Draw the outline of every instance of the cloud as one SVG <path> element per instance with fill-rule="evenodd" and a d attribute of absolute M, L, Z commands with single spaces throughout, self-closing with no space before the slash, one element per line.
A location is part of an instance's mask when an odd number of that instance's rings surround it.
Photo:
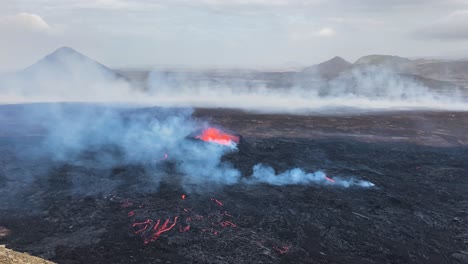
<path fill-rule="evenodd" d="M 320 37 L 333 37 L 336 33 L 334 29 L 327 27 L 321 29 L 317 32 L 317 36 Z"/>
<path fill-rule="evenodd" d="M 150 10 L 154 8 L 158 8 L 162 5 L 157 1 L 151 2 L 153 1 L 148 1 L 142 0 L 138 1 L 128 0 L 84 0 L 86 1 L 81 1 L 73 4 L 73 7 L 78 8 L 92 9 L 111 10 L 134 10 L 132 11 L 139 10 Z M 67 8 L 67 6 L 63 6 L 62 2 L 58 2 L 55 4 L 59 7 Z"/>
<path fill-rule="evenodd" d="M 71 3 L 60 0 L 37 0 L 33 1 L 29 0 L 16 0 L 22 3 L 22 6 L 42 8 L 46 5 L 48 10 L 59 9 L 63 10 L 78 9 L 113 10 L 119 10 L 144 11 L 151 10 L 155 8 L 160 8 L 172 6 L 193 7 L 198 9 L 203 7 L 214 8 L 234 8 L 257 7 L 259 6 L 268 8 L 271 7 L 299 7 L 316 5 L 318 3 L 323 3 L 325 0 L 160 0 L 156 1 L 152 0 L 84 0 L 71 2 Z"/>
<path fill-rule="evenodd" d="M 11 12 L 5 15 L 0 15 L 0 35 L 2 39 L 0 42 L 0 72 L 23 68 L 32 63 L 43 55 L 47 51 L 60 45 L 64 45 L 64 43 L 59 43 L 64 40 L 63 36 L 66 35 L 67 26 L 62 24 L 51 24 L 45 19 L 37 14 L 25 12 L 21 12 L 15 13 Z"/>
<path fill-rule="evenodd" d="M 413 7 L 424 6 L 429 3 L 434 4 L 440 4 L 440 0 L 395 0 L 389 1 L 361 0 L 348 1 L 342 0 L 262 0 L 160 0 L 156 1 L 152 0 L 89 0 L 75 1 L 78 3 L 66 3 L 60 0 L 42 0 L 42 2 L 59 6 L 70 6 L 74 7 L 78 6 L 87 7 L 102 8 L 117 9 L 131 7 L 138 7 L 142 8 L 154 6 L 164 6 L 176 4 L 192 5 L 197 6 L 260 6 L 258 5 L 265 6 L 310 6 L 318 4 L 325 4 L 327 3 L 333 5 L 346 6 L 358 9 L 385 10 L 392 8 Z M 445 0 L 444 4 L 449 3 L 453 5 L 458 4 L 464 0 Z M 31 2 L 27 0 L 21 0 L 24 2 Z"/>
<path fill-rule="evenodd" d="M 256 5 L 277 6 L 281 6 L 302 5 L 307 5 L 314 4 L 318 1 L 294 0 L 201 0 L 195 1 L 191 0 L 190 2 L 198 2 L 199 4 L 220 5 Z M 190 1 L 183 0 L 179 2 L 188 2 Z"/>
<path fill-rule="evenodd" d="M 0 29 L 11 31 L 24 31 L 43 32 L 47 31 L 51 29 L 50 25 L 42 18 L 36 14 L 26 13 L 17 13 L 19 14 L 5 16 L 0 18 Z"/>
<path fill-rule="evenodd" d="M 290 39 L 294 41 L 301 41 L 308 40 L 316 38 L 327 38 L 336 36 L 336 32 L 333 28 L 329 27 L 324 27 L 316 31 L 305 28 L 296 28 L 291 30 L 290 33 Z"/>
<path fill-rule="evenodd" d="M 426 26 L 418 29 L 414 31 L 416 37 L 424 38 L 446 40 L 468 40 L 468 10 L 458 10 L 453 12 L 447 16 L 442 18 L 438 20 L 433 23 Z"/>
<path fill-rule="evenodd" d="M 258 5 L 267 6 L 288 6 L 309 5 L 314 4 L 322 0 L 162 0 L 157 2 L 158 5 L 184 4 L 203 5 L 226 6 L 254 6 Z M 149 6 L 154 5 L 154 1 L 142 0 L 137 1 L 133 0 L 101 0 L 97 1 L 86 1 L 92 3 L 96 6 L 107 7 L 112 8 L 116 7 L 137 6 Z"/>

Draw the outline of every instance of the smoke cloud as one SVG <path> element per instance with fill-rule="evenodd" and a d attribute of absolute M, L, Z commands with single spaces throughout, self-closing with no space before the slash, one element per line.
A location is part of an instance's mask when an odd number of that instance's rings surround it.
<path fill-rule="evenodd" d="M 117 189 L 135 189 L 139 192 L 156 191 L 161 182 L 176 182 L 187 192 L 201 192 L 236 184 L 265 184 L 280 185 L 303 184 L 322 184 L 344 187 L 372 187 L 373 184 L 353 179 L 333 179 L 334 183 L 330 185 L 323 172 L 307 173 L 298 168 L 276 175 L 271 167 L 261 164 L 254 166 L 252 175 L 244 175 L 231 163 L 222 159 L 228 153 L 237 152 L 237 147 L 202 141 L 196 138 L 206 127 L 211 127 L 209 123 L 192 118 L 192 109 L 184 108 L 138 108 L 127 106 L 117 106 L 69 103 L 63 104 L 34 104 L 1 106 L 0 118 L 5 126 L 1 127 L 0 134 L 8 132 L 8 127 L 13 121 L 22 124 L 22 129 L 3 136 L 10 139 L 14 147 L 0 160 L 3 164 L 0 179 L 6 182 L 0 190 L 4 198 L 5 206 L 13 201 L 17 194 L 26 192 L 36 186 L 50 181 L 50 177 L 58 177 L 67 184 L 71 195 L 86 195 L 105 194 Z M 14 156 L 14 160 L 3 160 Z M 29 138 L 30 142 L 24 142 Z"/>
<path fill-rule="evenodd" d="M 342 74 L 335 79 L 327 80 L 313 73 L 307 74 L 301 73 L 295 74 L 292 80 L 285 84 L 253 79 L 247 73 L 245 78 L 232 78 L 224 82 L 210 81 L 208 77 L 201 78 L 197 75 L 176 73 L 172 74 L 157 72 L 151 74 L 148 82 L 149 93 L 153 95 L 157 102 L 164 105 L 170 105 L 202 107 L 218 107 L 241 108 L 253 111 L 298 114 L 318 112 L 325 113 L 333 109 L 383 111 L 429 109 L 450 110 L 468 110 L 467 98 L 459 88 L 442 86 L 437 89 L 427 87 L 422 81 L 399 75 L 391 70 L 381 67 L 362 67 Z"/>
<path fill-rule="evenodd" d="M 373 66 L 353 68 L 332 79 L 325 79 L 317 72 L 264 73 L 248 71 L 176 72 L 153 71 L 145 82 L 133 82 L 91 59 L 68 48 L 62 48 L 27 69 L 17 73 L 0 75 L 0 103 L 37 102 L 88 102 L 127 103 L 151 106 L 178 107 L 217 107 L 240 108 L 253 111 L 270 112 L 304 113 L 317 112 L 327 113 L 331 109 L 353 109 L 371 111 L 426 109 L 453 110 L 468 110 L 468 106 L 466 92 L 462 89 L 447 83 L 430 81 L 412 76 L 398 74 L 389 68 Z"/>
<path fill-rule="evenodd" d="M 375 185 L 373 183 L 366 181 L 358 180 L 353 178 L 349 179 L 337 178 L 332 179 L 328 178 L 324 172 L 320 171 L 312 173 L 305 173 L 302 169 L 298 168 L 292 169 L 276 175 L 272 167 L 261 164 L 258 164 L 253 167 L 253 173 L 251 178 L 245 180 L 243 181 L 250 184 L 261 183 L 265 183 L 275 185 L 290 185 L 309 184 L 313 183 L 320 184 L 325 184 L 344 187 L 346 188 L 351 186 L 368 187 L 372 187 Z"/>
<path fill-rule="evenodd" d="M 83 102 L 81 103 L 34 104 L 2 107 L 0 132 L 13 138 L 22 134 L 35 142 L 32 147 L 13 147 L 9 150 L 18 158 L 17 163 L 4 160 L 0 180 L 5 182 L 3 191 L 19 189 L 53 173 L 60 173 L 69 178 L 74 192 L 106 191 L 128 184 L 128 179 L 134 177 L 136 182 L 149 190 L 155 190 L 163 180 L 177 181 L 188 191 L 203 191 L 208 186 L 212 187 L 239 184 L 268 184 L 277 185 L 300 184 L 322 184 L 345 187 L 373 187 L 372 183 L 347 177 L 328 179 L 323 171 L 306 172 L 299 168 L 277 173 L 267 164 L 254 165 L 252 175 L 244 175 L 232 164 L 222 159 L 226 154 L 237 150 L 230 147 L 196 140 L 195 136 L 210 125 L 206 121 L 192 119 L 192 107 L 228 107 L 267 112 L 285 112 L 299 114 L 314 112 L 328 113 L 333 109 L 385 110 L 406 109 L 437 109 L 468 110 L 468 106 L 461 90 L 440 88 L 435 90 L 416 80 L 405 78 L 390 70 L 377 67 L 357 68 L 328 81 L 315 74 L 296 73 L 278 77 L 274 74 L 270 76 L 249 72 L 217 72 L 215 76 L 198 73 L 174 73 L 152 72 L 143 88 L 102 65 L 65 48 L 19 73 L 5 75 L 0 78 L 0 101 L 4 103 L 21 102 Z M 115 168 L 136 166 L 138 173 Z M 9 124 L 21 125 L 21 130 L 11 132 Z M 34 164 L 51 164 L 48 169 L 41 165 L 39 170 Z M 32 167 L 23 166 L 22 160 L 27 160 Z M 19 111 L 6 111 L 8 107 L 15 108 Z M 76 166 L 69 171 L 66 166 Z"/>

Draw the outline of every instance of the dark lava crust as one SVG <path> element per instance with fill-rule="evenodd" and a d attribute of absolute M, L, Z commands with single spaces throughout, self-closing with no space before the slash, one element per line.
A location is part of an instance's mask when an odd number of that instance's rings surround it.
<path fill-rule="evenodd" d="M 230 111 L 201 109 L 194 114 L 242 134 L 245 145 L 238 152 L 223 157 L 245 174 L 249 174 L 253 165 L 263 163 L 273 166 L 278 172 L 297 167 L 309 172 L 321 169 L 332 175 L 351 175 L 374 183 L 377 188 L 338 188 L 314 185 L 302 186 L 235 185 L 200 193 L 186 194 L 179 186 L 168 181 L 162 182 L 158 189 L 140 191 L 148 179 L 148 172 L 136 165 L 105 169 L 67 164 L 55 164 L 52 170 L 41 172 L 42 162 L 24 160 L 12 154 L 13 150 L 34 143 L 34 139 L 20 136 L 1 136 L 0 182 L 6 183 L 5 173 L 35 173 L 48 175 L 28 183 L 19 183 L 17 188 L 23 188 L 15 198 L 1 201 L 0 226 L 9 230 L 9 235 L 0 237 L 0 244 L 60 263 L 421 263 L 468 263 L 468 152 L 467 143 L 468 113 L 399 113 L 350 116 L 314 116 L 262 115 Z M 145 232 L 137 233 L 144 225 L 131 226 L 149 219 L 173 222 L 177 215 L 177 222 L 173 229 L 163 233 L 156 241 L 144 245 Z M 95 185 L 113 185 L 112 191 L 102 193 L 72 192 L 75 179 Z M 13 190 L 0 189 L 2 197 Z"/>

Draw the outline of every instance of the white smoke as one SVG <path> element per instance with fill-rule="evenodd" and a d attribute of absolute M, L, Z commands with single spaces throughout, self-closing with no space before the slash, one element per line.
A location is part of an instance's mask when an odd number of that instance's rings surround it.
<path fill-rule="evenodd" d="M 412 109 L 435 109 L 468 110 L 468 105 L 463 97 L 453 89 L 445 93 L 434 90 L 417 81 L 402 77 L 394 72 L 380 68 L 356 69 L 331 81 L 321 79 L 316 76 L 306 76 L 299 74 L 287 84 L 282 84 L 283 79 L 276 80 L 274 88 L 267 80 L 278 78 L 275 74 L 261 80 L 249 73 L 237 73 L 236 78 L 231 78 L 233 73 L 224 73 L 226 78 L 213 78 L 209 75 L 181 73 L 166 75 L 152 72 L 145 89 L 136 86 L 108 69 L 65 48 L 51 57 L 20 73 L 0 77 L 0 102 L 102 102 L 115 105 L 111 107 L 88 104 L 57 104 L 33 106 L 22 114 L 22 121 L 38 124 L 46 130 L 40 149 L 35 152 L 56 160 L 80 165 L 107 168 L 128 164 L 142 164 L 155 183 L 162 181 L 164 176 L 158 162 L 167 155 L 169 161 L 174 163 L 176 175 L 183 186 L 190 190 L 219 185 L 266 183 L 275 185 L 296 184 L 332 184 L 322 172 L 307 173 L 298 168 L 277 174 L 267 165 L 258 165 L 253 168 L 253 175 L 242 175 L 232 164 L 222 161 L 223 156 L 233 150 L 224 146 L 193 141 L 193 134 L 200 132 L 207 124 L 191 119 L 192 107 L 229 107 L 260 111 L 297 113 L 322 112 L 327 113 L 332 108 L 377 110 Z M 346 187 L 350 186 L 373 187 L 372 183 L 354 179 L 336 178 L 333 185 Z M 134 110 L 143 105 L 185 108 L 158 108 Z M 87 158 L 90 151 L 93 158 Z M 129 102 L 133 106 L 133 110 L 128 106 Z"/>
<path fill-rule="evenodd" d="M 372 183 L 351 179 L 332 179 L 336 181 L 332 185 L 323 172 L 306 173 L 300 169 L 294 169 L 276 175 L 271 167 L 264 165 L 253 166 L 253 175 L 244 175 L 232 164 L 221 159 L 228 153 L 237 152 L 237 147 L 202 141 L 195 138 L 210 124 L 192 118 L 192 109 L 150 108 L 137 108 L 82 104 L 34 104 L 18 106 L 22 111 L 16 110 L 17 116 L 9 117 L 12 112 L 0 111 L 0 119 L 8 123 L 10 118 L 14 118 L 14 122 L 20 122 L 26 129 L 20 132 L 19 136 L 26 136 L 31 128 L 36 128 L 38 132 L 34 132 L 38 140 L 31 148 L 19 148 L 19 156 L 33 163 L 41 163 L 43 177 L 49 173 L 44 167 L 64 164 L 75 166 L 77 171 L 71 173 L 74 192 L 80 193 L 107 192 L 122 184 L 125 179 L 109 177 L 109 173 L 114 167 L 135 166 L 143 168 L 146 174 L 145 178 L 134 180 L 143 180 L 146 189 L 153 191 L 157 189 L 159 182 L 176 179 L 187 192 L 207 190 L 227 185 L 264 183 L 275 185 L 323 184 L 345 187 L 355 186 L 364 187 L 373 187 Z M 6 175 L 10 183 L 21 182 L 33 182 L 37 171 L 19 174 L 15 173 L 13 166 L 11 172 L 7 170 Z M 99 171 L 97 175 L 89 176 L 88 169 Z M 172 171 L 165 171 L 166 164 L 173 164 Z M 13 186 L 4 186 L 11 190 Z"/>
<path fill-rule="evenodd" d="M 374 187 L 373 183 L 366 181 L 358 180 L 354 178 L 347 179 L 337 178 L 329 179 L 323 171 L 319 171 L 311 173 L 306 173 L 301 168 L 297 168 L 283 172 L 277 175 L 272 167 L 261 164 L 258 164 L 253 167 L 253 173 L 251 177 L 247 179 L 244 179 L 244 182 L 249 184 L 264 183 L 275 185 L 286 185 L 317 184 L 321 184 L 335 186 L 346 187 L 357 186 L 366 188 L 367 187 Z"/>
<path fill-rule="evenodd" d="M 298 75 L 296 79 L 284 87 L 271 88 L 263 81 L 254 80 L 240 79 L 221 81 L 209 81 L 210 77 L 193 78 L 193 74 L 185 75 L 181 73 L 172 74 L 152 73 L 148 81 L 149 93 L 154 96 L 156 104 L 170 106 L 216 107 L 241 108 L 254 111 L 282 113 L 293 113 L 326 112 L 333 109 L 390 110 L 434 109 L 447 110 L 468 110 L 468 104 L 461 90 L 453 87 L 440 87 L 439 91 L 428 87 L 415 79 L 405 78 L 387 69 L 379 67 L 356 68 L 332 80 L 325 80 L 313 75 L 307 76 Z"/>
<path fill-rule="evenodd" d="M 54 105 L 45 112 L 41 119 L 47 130 L 41 149 L 47 155 L 58 161 L 83 164 L 83 153 L 92 151 L 98 154 L 92 158 L 92 163 L 98 163 L 99 167 L 106 167 L 119 166 L 127 164 L 140 164 L 145 166 L 147 170 L 160 170 L 161 163 L 166 161 L 175 162 L 177 173 L 182 174 L 182 184 L 186 186 L 193 185 L 218 185 L 233 184 L 239 181 L 240 173 L 228 163 L 221 162 L 221 157 L 232 149 L 218 144 L 204 143 L 192 138 L 204 129 L 205 123 L 196 121 L 191 117 L 192 109 L 171 109 L 167 108 L 131 109 L 77 104 L 79 105 Z M 162 178 L 156 178 L 153 182 L 160 182 Z"/>
<path fill-rule="evenodd" d="M 246 71 L 206 72 L 151 72 L 145 87 L 120 77 L 109 69 L 67 48 L 62 48 L 51 57 L 47 57 L 39 63 L 19 73 L 0 76 L 0 103 L 49 102 L 89 102 L 128 103 L 152 106 L 177 107 L 210 107 L 239 108 L 256 111 L 298 113 L 322 112 L 326 113 L 332 109 L 391 110 L 434 109 L 468 111 L 467 97 L 462 90 L 452 87 L 435 87 L 428 88 L 421 79 L 405 77 L 385 68 L 379 67 L 356 68 L 332 80 L 326 80 L 313 73 L 290 73 L 286 75 L 279 73 L 270 74 Z"/>

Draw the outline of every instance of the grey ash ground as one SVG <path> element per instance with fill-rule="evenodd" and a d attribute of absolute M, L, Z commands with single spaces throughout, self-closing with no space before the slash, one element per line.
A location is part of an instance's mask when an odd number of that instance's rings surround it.
<path fill-rule="evenodd" d="M 171 181 L 163 182 L 158 190 L 137 193 L 135 186 L 144 185 L 148 177 L 140 166 L 117 167 L 107 172 L 99 168 L 57 163 L 52 170 L 40 171 L 44 164 L 14 156 L 14 150 L 35 143 L 36 138 L 6 131 L 23 131 L 20 123 L 3 127 L 0 139 L 1 158 L 0 183 L 8 180 L 6 173 L 42 173 L 48 176 L 15 185 L 23 189 L 15 198 L 15 206 L 6 206 L 10 201 L 3 200 L 0 217 L 0 243 L 16 250 L 23 251 L 61 263 L 468 263 L 468 113 L 454 112 L 396 112 L 339 116 L 254 114 L 235 110 L 199 109 L 193 114 L 242 135 L 245 144 L 242 151 L 224 156 L 247 176 L 252 166 L 260 162 L 271 165 L 280 172 L 297 166 L 307 171 L 324 170 L 330 175 L 352 175 L 375 184 L 375 188 L 339 188 L 315 185 L 300 186 L 240 185 L 229 186 L 202 193 L 187 194 L 182 200 L 185 191 Z M 90 185 L 108 184 L 118 178 L 118 183 L 110 193 L 88 195 L 70 193 L 75 178 L 92 181 Z M 151 227 L 158 231 L 167 218 L 167 228 L 176 221 L 176 225 L 152 242 L 145 244 L 144 239 L 152 234 L 137 233 L 149 218 Z M 1 188 L 2 196 L 14 190 Z M 159 227 L 153 228 L 157 219 L 161 220 Z M 169 163 L 166 173 L 172 171 Z M 101 174 L 107 177 L 93 177 Z"/>

